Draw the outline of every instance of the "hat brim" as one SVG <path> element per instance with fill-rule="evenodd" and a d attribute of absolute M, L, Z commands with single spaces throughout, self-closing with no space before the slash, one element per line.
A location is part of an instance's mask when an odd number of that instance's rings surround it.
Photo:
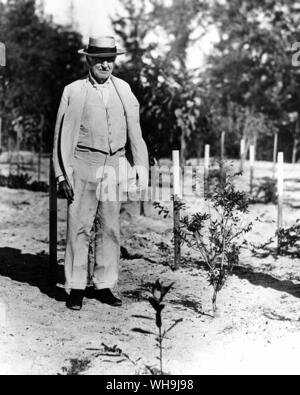
<path fill-rule="evenodd" d="M 118 56 L 126 53 L 126 51 L 122 50 L 117 50 L 116 52 L 112 52 L 102 53 L 104 52 L 98 53 L 92 53 L 88 52 L 86 48 L 84 49 L 82 49 L 78 50 L 78 54 L 84 55 L 92 57 L 99 57 L 103 58 L 108 57 Z"/>

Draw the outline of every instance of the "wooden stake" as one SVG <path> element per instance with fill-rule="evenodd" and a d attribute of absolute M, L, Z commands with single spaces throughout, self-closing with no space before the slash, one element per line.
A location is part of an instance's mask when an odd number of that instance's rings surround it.
<path fill-rule="evenodd" d="M 210 145 L 205 145 L 204 164 L 204 195 L 206 198 L 208 191 L 208 180 L 209 176 L 210 158 Z"/>
<path fill-rule="evenodd" d="M 282 229 L 283 225 L 283 205 L 284 183 L 284 177 L 283 170 L 284 160 L 284 156 L 283 152 L 279 152 L 278 155 L 278 161 L 277 180 L 277 184 L 278 206 L 278 211 L 277 230 L 278 234 L 277 241 L 277 249 L 278 253 L 280 253 L 281 243 L 279 232 Z"/>
<path fill-rule="evenodd" d="M 0 116 L 0 154 L 2 151 L 2 119 Z"/>
<path fill-rule="evenodd" d="M 41 164 L 42 154 L 43 142 L 43 138 L 44 120 L 44 115 L 41 115 L 41 121 L 39 126 L 40 130 L 40 142 L 39 146 L 38 163 L 38 180 L 40 183 L 41 177 Z"/>
<path fill-rule="evenodd" d="M 174 266 L 175 270 L 179 270 L 181 258 L 180 237 L 179 233 L 180 229 L 180 210 L 179 205 L 181 197 L 181 190 L 180 179 L 181 181 L 180 172 L 180 168 L 179 151 L 172 151 L 173 163 L 173 193 L 174 197 L 173 206 L 174 228 Z"/>
<path fill-rule="evenodd" d="M 225 150 L 225 132 L 223 131 L 221 135 L 221 150 L 220 167 L 220 180 L 221 186 L 223 185 L 225 180 L 224 173 L 224 168 Z"/>
<path fill-rule="evenodd" d="M 5 67 L 6 65 L 6 48 L 4 43 L 0 42 L 0 67 Z"/>
<path fill-rule="evenodd" d="M 0 67 L 5 67 L 6 65 L 6 49 L 5 44 L 0 42 Z M 2 118 L 0 118 L 0 154 L 2 151 Z M 4 81 L 3 83 L 3 91 L 4 89 Z"/>
<path fill-rule="evenodd" d="M 20 131 L 21 125 L 19 129 L 19 126 L 17 126 L 16 140 L 17 156 L 17 173 L 19 176 L 20 172 Z"/>
<path fill-rule="evenodd" d="M 50 268 L 49 266 L 50 274 L 50 281 L 56 284 L 57 268 L 57 185 L 53 165 L 52 159 L 52 155 L 50 155 L 50 163 L 49 182 L 50 186 L 49 193 L 49 209 L 50 207 L 49 214 L 49 246 Z"/>
<path fill-rule="evenodd" d="M 241 162 L 240 167 L 240 171 L 244 171 L 245 152 L 245 139 L 241 139 L 240 144 L 240 156 Z"/>
<path fill-rule="evenodd" d="M 276 167 L 277 158 L 278 144 L 278 133 L 277 131 L 274 135 L 274 139 L 273 152 L 273 173 L 272 178 L 275 179 Z"/>
<path fill-rule="evenodd" d="M 255 147 L 256 146 L 252 145 L 250 147 L 250 193 L 252 196 L 253 190 L 253 186 L 254 174 L 255 156 Z"/>
<path fill-rule="evenodd" d="M 221 135 L 221 161 L 224 161 L 225 155 L 225 132 L 223 131 Z"/>
<path fill-rule="evenodd" d="M 292 157 L 292 164 L 295 165 L 296 161 L 297 154 L 299 142 L 299 125 L 298 116 L 296 122 L 295 127 L 295 131 L 293 144 Z"/>
<path fill-rule="evenodd" d="M 9 175 L 11 175 L 12 159 L 12 140 L 10 134 L 8 137 L 8 148 L 9 154 L 7 155 L 9 155 L 8 159 L 9 163 Z"/>

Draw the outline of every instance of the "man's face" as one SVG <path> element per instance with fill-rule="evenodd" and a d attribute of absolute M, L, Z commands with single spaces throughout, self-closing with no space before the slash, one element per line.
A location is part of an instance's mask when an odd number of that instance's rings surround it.
<path fill-rule="evenodd" d="M 98 57 L 92 57 L 88 56 L 87 59 L 88 64 L 91 71 L 98 82 L 102 82 L 107 80 L 111 75 L 113 71 L 114 67 L 114 64 L 116 57 L 108 57 L 104 58 Z"/>

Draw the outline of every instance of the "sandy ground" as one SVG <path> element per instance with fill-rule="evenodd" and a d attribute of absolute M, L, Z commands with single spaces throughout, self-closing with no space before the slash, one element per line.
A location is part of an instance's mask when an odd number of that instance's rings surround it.
<path fill-rule="evenodd" d="M 83 310 L 79 313 L 66 310 L 64 291 L 59 287 L 52 287 L 47 283 L 48 263 L 48 194 L 0 188 L 0 373 L 5 374 L 142 374 L 147 372 L 146 366 L 158 367 L 158 351 L 155 347 L 155 336 L 133 332 L 134 327 L 156 331 L 152 308 L 147 300 L 149 285 L 159 278 L 167 283 L 175 281 L 174 289 L 169 293 L 163 315 L 165 328 L 175 320 L 183 318 L 183 322 L 176 327 L 165 342 L 164 361 L 164 371 L 173 374 L 259 374 L 300 374 L 300 260 L 286 257 L 257 259 L 248 251 L 243 252 L 240 264 L 220 294 L 218 302 L 219 311 L 215 319 L 211 315 L 211 290 L 207 282 L 207 273 L 188 259 L 187 250 L 183 251 L 183 267 L 175 273 L 171 268 L 173 256 L 160 248 L 161 241 L 169 245 L 172 234 L 172 218 L 162 219 L 150 204 L 146 205 L 146 217 L 139 217 L 139 203 L 125 204 L 121 213 L 122 243 L 131 256 L 121 261 L 119 292 L 125 302 L 122 308 L 113 308 L 101 304 L 90 296 L 85 299 Z M 286 165 L 284 220 L 285 225 L 291 225 L 300 215 L 300 166 Z M 276 232 L 276 209 L 274 205 L 253 205 L 250 209 L 250 219 L 261 217 L 248 238 L 255 242 L 263 242 Z M 66 203 L 60 199 L 58 204 L 59 258 L 61 263 L 64 251 L 66 222 Z M 103 351 L 102 342 L 111 347 L 116 345 L 128 355 L 131 361 Z M 271 175 L 271 163 L 259 162 L 255 173 L 256 177 Z M 240 188 L 248 188 L 248 169 L 240 182 Z M 194 210 L 197 206 L 196 199 L 191 199 L 189 203 Z"/>

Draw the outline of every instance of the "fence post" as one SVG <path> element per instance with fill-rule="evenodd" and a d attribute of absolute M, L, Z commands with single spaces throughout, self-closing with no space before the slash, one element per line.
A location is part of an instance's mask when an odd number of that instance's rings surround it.
<path fill-rule="evenodd" d="M 17 126 L 16 140 L 17 156 L 17 173 L 19 176 L 20 172 L 20 140 L 21 126 L 19 127 Z"/>
<path fill-rule="evenodd" d="M 181 197 L 181 187 L 180 182 L 181 182 L 180 159 L 180 155 L 179 151 L 172 151 L 173 167 L 173 192 L 174 198 L 173 205 L 174 227 L 174 266 L 175 270 L 178 270 L 180 266 L 181 256 L 181 251 L 180 242 L 181 242 L 179 233 L 180 229 L 180 208 L 179 206 Z"/>
<path fill-rule="evenodd" d="M 240 171 L 244 171 L 245 152 L 245 139 L 241 139 L 240 144 L 240 161 L 241 159 L 240 167 Z"/>
<path fill-rule="evenodd" d="M 255 156 L 255 147 L 256 146 L 252 145 L 250 147 L 250 193 L 252 196 L 253 190 L 254 172 Z"/>
<path fill-rule="evenodd" d="M 277 231 L 277 250 L 278 254 L 280 253 L 281 245 L 280 235 L 279 233 L 283 226 L 283 205 L 284 183 L 284 177 L 283 170 L 284 160 L 284 156 L 283 152 L 279 152 L 278 154 L 278 158 L 277 179 L 277 186 L 278 206 L 278 210 Z"/>
<path fill-rule="evenodd" d="M 53 166 L 52 155 L 50 155 L 50 160 L 49 183 L 50 186 L 49 191 L 49 257 L 50 257 L 49 261 L 50 265 L 49 269 L 50 273 L 50 281 L 54 283 L 56 282 L 57 270 L 57 185 Z"/>
<path fill-rule="evenodd" d="M 0 117 L 0 155 L 2 152 L 2 117 Z"/>
<path fill-rule="evenodd" d="M 225 132 L 223 131 L 221 135 L 221 154 L 220 171 L 220 182 L 221 186 L 223 185 L 225 180 L 224 179 L 224 168 L 225 150 Z"/>
<path fill-rule="evenodd" d="M 209 171 L 210 161 L 210 145 L 206 144 L 208 145 L 205 145 L 204 164 L 204 194 L 205 198 L 207 196 L 208 188 Z"/>
<path fill-rule="evenodd" d="M 6 65 L 6 49 L 5 44 L 0 42 L 0 67 L 5 67 Z M 0 116 L 0 153 L 2 153 L 2 119 Z M 3 91 L 4 89 L 4 81 L 3 83 Z"/>
<path fill-rule="evenodd" d="M 273 153 L 273 171 L 272 178 L 275 179 L 276 167 L 277 156 L 278 146 L 278 133 L 277 131 L 274 135 Z"/>
<path fill-rule="evenodd" d="M 12 161 L 12 139 L 10 133 L 8 136 L 8 149 L 9 153 L 8 153 L 9 169 L 9 175 L 11 175 Z"/>
<path fill-rule="evenodd" d="M 5 67 L 6 65 L 6 48 L 4 43 L 0 42 L 0 67 Z"/>
<path fill-rule="evenodd" d="M 40 139 L 38 159 L 38 182 L 42 181 L 41 180 L 41 167 L 42 157 L 43 139 L 44 121 L 44 116 L 42 113 L 41 117 L 41 121 L 39 126 L 40 130 Z"/>

